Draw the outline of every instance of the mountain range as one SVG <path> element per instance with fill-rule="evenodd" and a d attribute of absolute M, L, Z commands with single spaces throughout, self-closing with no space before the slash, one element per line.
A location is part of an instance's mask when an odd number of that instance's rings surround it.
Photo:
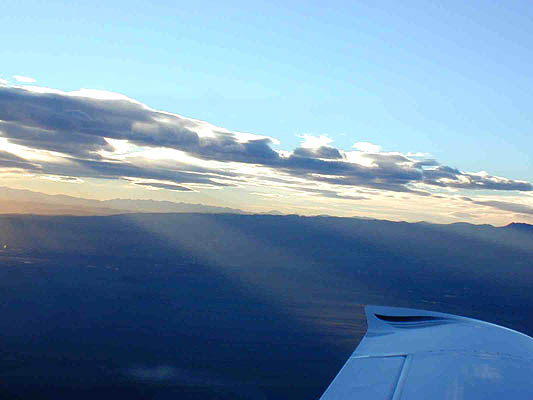
<path fill-rule="evenodd" d="M 50 195 L 33 191 L 0 187 L 0 214 L 23 214 L 46 215 L 72 215 L 85 216 L 108 215 L 145 212 L 152 213 L 220 213 L 245 214 L 243 210 L 231 208 L 179 202 L 148 200 L 125 199 L 99 200 L 87 199 L 64 195 Z"/>

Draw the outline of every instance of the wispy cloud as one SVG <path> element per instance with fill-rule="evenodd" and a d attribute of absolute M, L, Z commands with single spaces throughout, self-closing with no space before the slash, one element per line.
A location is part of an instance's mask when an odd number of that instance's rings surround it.
<path fill-rule="evenodd" d="M 486 200 L 488 201 L 476 201 L 473 203 L 480 205 L 491 207 L 498 209 L 515 213 L 523 214 L 528 215 L 533 215 L 533 207 L 525 204 L 508 202 L 504 201 Z"/>
<path fill-rule="evenodd" d="M 35 83 L 36 81 L 35 79 L 30 77 L 19 75 L 13 75 L 13 77 L 17 82 L 24 83 Z"/>

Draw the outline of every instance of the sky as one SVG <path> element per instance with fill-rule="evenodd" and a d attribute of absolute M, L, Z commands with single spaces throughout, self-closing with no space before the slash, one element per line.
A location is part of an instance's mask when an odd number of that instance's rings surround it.
<path fill-rule="evenodd" d="M 507 224 L 512 221 L 533 222 L 533 166 L 530 104 L 533 96 L 531 3 L 526 1 L 366 2 L 185 2 L 95 1 L 84 4 L 62 1 L 6 1 L 0 14 L 0 173 L 5 186 L 98 199 L 135 198 L 191 202 L 234 207 L 256 212 L 275 210 L 289 213 L 376 217 L 394 220 Z"/>

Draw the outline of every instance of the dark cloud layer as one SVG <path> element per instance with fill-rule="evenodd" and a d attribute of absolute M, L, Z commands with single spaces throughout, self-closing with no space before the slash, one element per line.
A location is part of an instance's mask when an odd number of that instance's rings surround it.
<path fill-rule="evenodd" d="M 533 207 L 527 205 L 508 202 L 502 201 L 474 201 L 475 204 L 487 206 L 492 207 L 497 209 L 514 213 L 529 215 L 533 215 Z"/>
<path fill-rule="evenodd" d="M 313 158 L 334 159 L 342 159 L 343 157 L 339 150 L 335 148 L 328 146 L 322 146 L 316 149 L 300 148 L 295 149 L 293 153 L 294 156 L 308 158 Z"/>
<path fill-rule="evenodd" d="M 60 131 L 54 131 L 44 130 L 37 127 L 30 127 L 13 122 L 0 122 L 0 131 L 12 143 L 37 149 L 59 152 L 71 155 L 76 157 L 99 158 L 94 152 L 101 150 L 105 150 L 112 151 L 113 149 L 103 137 L 91 135 L 80 134 L 76 132 L 70 132 L 67 137 L 66 134 Z"/>
<path fill-rule="evenodd" d="M 532 191 L 532 185 L 527 182 L 467 173 L 440 164 L 434 160 L 415 161 L 401 154 L 381 153 L 366 153 L 362 154 L 372 166 L 366 166 L 348 161 L 340 150 L 325 145 L 316 149 L 298 148 L 286 157 L 272 149 L 270 139 L 239 140 L 239 134 L 215 131 L 212 136 L 200 136 L 195 131 L 202 123 L 174 115 L 153 110 L 128 99 L 103 100 L 57 93 L 37 93 L 18 88 L 0 87 L 0 132 L 9 142 L 37 149 L 59 152 L 69 157 L 67 163 L 44 162 L 34 163 L 0 151 L 0 167 L 15 168 L 65 176 L 107 178 L 151 179 L 171 182 L 150 186 L 175 190 L 188 190 L 181 184 L 193 183 L 223 186 L 228 184 L 213 179 L 222 175 L 229 181 L 236 176 L 221 170 L 194 167 L 188 164 L 176 161 L 173 165 L 151 162 L 118 161 L 105 158 L 97 152 L 114 150 L 104 138 L 127 140 L 136 145 L 146 147 L 162 147 L 180 150 L 197 158 L 222 162 L 235 162 L 269 167 L 284 174 L 333 185 L 358 186 L 400 192 L 410 192 L 423 195 L 428 193 L 416 188 L 416 184 L 464 189 Z"/>
<path fill-rule="evenodd" d="M 0 150 L 0 167 L 7 168 L 13 168 L 29 170 L 39 170 L 39 165 L 28 162 L 22 158 L 19 157 L 11 153 L 4 151 Z"/>
<path fill-rule="evenodd" d="M 139 182 L 134 184 L 137 184 L 135 185 L 150 187 L 154 188 L 158 188 L 176 191 L 192 191 L 191 189 L 180 185 L 174 185 L 161 183 Z"/>

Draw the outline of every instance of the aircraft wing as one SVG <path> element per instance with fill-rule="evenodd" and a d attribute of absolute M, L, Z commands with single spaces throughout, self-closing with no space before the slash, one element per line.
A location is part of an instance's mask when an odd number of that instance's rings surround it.
<path fill-rule="evenodd" d="M 416 400 L 420 399 L 439 400 L 499 400 L 503 399 L 524 400 L 533 400 L 533 338 L 513 330 L 477 320 L 441 313 L 412 309 L 375 306 L 367 306 L 365 310 L 367 315 L 368 327 L 366 335 L 322 396 L 320 400 Z"/>

